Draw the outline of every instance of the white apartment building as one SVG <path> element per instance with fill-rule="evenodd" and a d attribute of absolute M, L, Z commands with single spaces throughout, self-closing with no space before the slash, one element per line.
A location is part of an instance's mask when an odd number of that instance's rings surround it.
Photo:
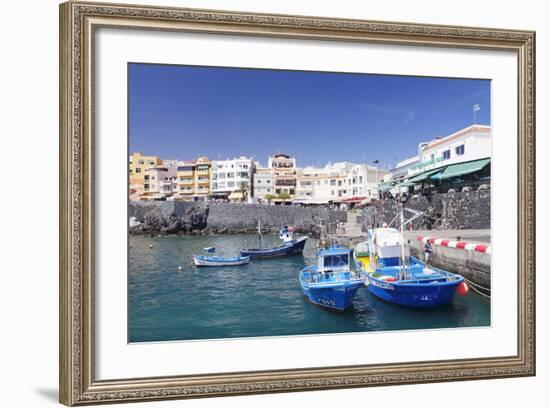
<path fill-rule="evenodd" d="M 275 195 L 275 175 L 273 169 L 269 168 L 261 167 L 259 165 L 255 167 L 255 172 L 253 176 L 253 194 L 254 198 L 259 199 L 264 199 L 268 195 Z"/>
<path fill-rule="evenodd" d="M 367 166 L 366 164 L 354 164 L 352 167 L 347 169 L 347 177 L 348 197 L 365 197 L 369 199 L 378 199 L 378 184 L 391 172 L 380 168 Z"/>
<path fill-rule="evenodd" d="M 492 142 L 491 141 L 492 134 L 490 126 L 473 125 L 447 136 L 419 144 L 418 153 L 418 163 L 411 166 L 408 170 L 408 175 L 411 176 L 430 170 L 439 168 L 443 166 L 487 158 L 491 157 Z"/>
<path fill-rule="evenodd" d="M 361 197 L 367 199 L 377 198 L 378 191 L 377 185 L 389 171 L 368 166 L 365 164 L 358 164 L 347 162 L 338 162 L 340 163 L 329 164 L 323 168 L 307 167 L 299 170 L 297 178 L 297 192 L 295 201 L 305 203 L 322 204 L 331 202 L 336 203 L 354 197 Z"/>
<path fill-rule="evenodd" d="M 255 164 L 252 158 L 242 157 L 224 160 L 216 160 L 212 161 L 211 174 L 211 191 L 213 195 L 230 194 L 241 190 L 241 186 L 244 186 L 249 192 L 252 185 L 252 175 L 254 171 Z"/>
<path fill-rule="evenodd" d="M 397 162 L 396 167 L 391 170 L 392 178 L 394 180 L 400 180 L 407 177 L 409 174 L 409 169 L 417 164 L 419 160 L 417 155 Z"/>

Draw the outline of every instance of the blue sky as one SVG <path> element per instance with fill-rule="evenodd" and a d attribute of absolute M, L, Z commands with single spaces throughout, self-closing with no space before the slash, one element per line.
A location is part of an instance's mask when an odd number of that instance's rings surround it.
<path fill-rule="evenodd" d="M 371 162 L 378 159 L 383 166 L 393 166 L 395 162 L 414 155 L 419 142 L 450 134 L 473 123 L 472 105 L 479 104 L 482 109 L 476 115 L 477 124 L 490 124 L 490 80 L 482 80 L 290 71 L 160 65 L 154 64 L 129 64 L 129 134 L 130 152 L 138 151 L 168 159 L 190 160 L 200 155 L 216 159 L 224 159 L 242 155 L 253 156 L 265 165 L 270 154 L 282 152 L 296 156 L 299 166 L 320 165 L 335 161 Z"/>

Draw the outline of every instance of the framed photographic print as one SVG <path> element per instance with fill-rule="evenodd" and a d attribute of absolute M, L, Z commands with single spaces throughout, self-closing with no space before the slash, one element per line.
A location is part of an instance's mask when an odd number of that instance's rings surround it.
<path fill-rule="evenodd" d="M 534 32 L 145 6 L 70 2 L 60 5 L 60 401 L 66 405 L 262 393 L 535 375 L 535 162 Z"/>

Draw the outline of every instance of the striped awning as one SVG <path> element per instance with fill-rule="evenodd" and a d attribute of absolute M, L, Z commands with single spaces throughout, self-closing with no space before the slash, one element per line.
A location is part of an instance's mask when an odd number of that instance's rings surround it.
<path fill-rule="evenodd" d="M 490 163 L 491 159 L 488 158 L 467 162 L 447 166 L 443 172 L 434 175 L 430 178 L 437 180 L 447 179 L 452 177 L 456 177 L 476 172 L 481 170 Z"/>

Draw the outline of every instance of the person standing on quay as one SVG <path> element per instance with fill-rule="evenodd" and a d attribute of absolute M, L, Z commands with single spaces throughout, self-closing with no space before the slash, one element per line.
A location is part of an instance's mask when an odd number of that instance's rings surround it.
<path fill-rule="evenodd" d="M 431 245 L 427 240 L 424 244 L 424 256 L 425 264 L 428 264 L 433 250 Z"/>

